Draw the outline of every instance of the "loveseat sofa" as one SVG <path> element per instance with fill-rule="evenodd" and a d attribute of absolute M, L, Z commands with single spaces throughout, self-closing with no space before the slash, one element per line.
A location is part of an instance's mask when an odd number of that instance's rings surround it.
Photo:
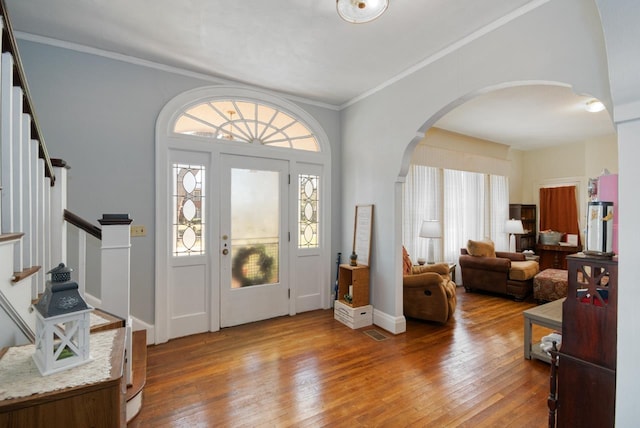
<path fill-rule="evenodd" d="M 479 241 L 470 241 L 466 248 L 462 248 L 459 263 L 461 270 L 463 285 L 466 291 L 481 290 L 511 296 L 517 301 L 523 300 L 532 292 L 533 278 L 539 271 L 539 264 L 535 261 L 528 261 L 522 253 L 518 253 L 494 251 L 478 251 L 477 246 L 473 245 Z"/>

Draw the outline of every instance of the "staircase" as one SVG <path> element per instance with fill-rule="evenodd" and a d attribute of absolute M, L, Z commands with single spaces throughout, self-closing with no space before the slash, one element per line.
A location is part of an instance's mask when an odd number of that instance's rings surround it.
<path fill-rule="evenodd" d="M 67 167 L 64 161 L 50 158 L 36 116 L 4 0 L 0 0 L 1 57 L 0 62 L 0 315 L 0 349 L 35 342 L 35 314 L 31 305 L 45 289 L 46 271 L 63 261 L 77 272 L 80 291 L 90 303 L 97 307 L 96 314 L 108 321 L 92 327 L 91 331 L 125 327 L 125 376 L 128 384 L 126 421 L 131 420 L 140 410 L 146 374 L 146 331 L 133 332 L 130 311 L 130 220 L 127 215 L 114 215 L 104 214 L 97 227 L 66 210 Z M 100 240 L 101 252 L 100 299 L 87 295 L 84 286 L 87 237 Z M 77 243 L 67 243 L 67 225 L 78 228 L 80 238 Z M 77 246 L 77 267 L 67 261 L 67 245 Z"/>

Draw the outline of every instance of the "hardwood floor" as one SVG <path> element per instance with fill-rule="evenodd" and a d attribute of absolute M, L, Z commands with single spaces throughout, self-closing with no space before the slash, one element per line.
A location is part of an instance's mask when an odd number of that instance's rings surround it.
<path fill-rule="evenodd" d="M 549 364 L 523 358 L 523 311 L 535 305 L 532 301 L 518 303 L 506 298 L 466 292 L 459 286 L 456 318 L 445 326 L 409 319 L 406 333 L 395 336 L 375 326 L 352 330 L 334 320 L 332 310 L 320 310 L 173 340 L 168 343 L 148 348 L 148 373 L 142 410 L 128 427 L 307 427 L 338 426 L 363 427 L 375 426 L 400 427 L 546 427 L 548 413 L 546 404 L 549 384 Z M 373 328 L 388 338 L 378 342 L 363 332 Z M 533 336 L 539 337 L 550 331 L 538 327 Z"/>

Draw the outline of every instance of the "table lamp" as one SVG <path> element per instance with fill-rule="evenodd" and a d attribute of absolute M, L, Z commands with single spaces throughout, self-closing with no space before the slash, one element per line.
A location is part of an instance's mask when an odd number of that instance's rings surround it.
<path fill-rule="evenodd" d="M 510 235 L 509 242 L 509 252 L 516 252 L 516 247 L 515 234 L 524 234 L 523 224 L 521 220 L 510 219 L 506 221 L 505 228 L 505 233 L 508 233 Z"/>
<path fill-rule="evenodd" d="M 434 264 L 434 248 L 433 239 L 442 238 L 442 232 L 441 223 L 437 220 L 424 220 L 421 226 L 419 234 L 420 237 L 428 239 L 428 245 L 427 264 Z"/>

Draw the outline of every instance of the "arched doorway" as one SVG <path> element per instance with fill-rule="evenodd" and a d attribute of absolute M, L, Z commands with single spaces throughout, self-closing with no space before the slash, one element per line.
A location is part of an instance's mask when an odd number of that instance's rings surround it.
<path fill-rule="evenodd" d="M 323 266 L 328 266 L 330 226 L 330 153 L 326 135 L 316 120 L 293 103 L 258 91 L 232 87 L 208 87 L 187 92 L 168 102 L 158 117 L 156 131 L 156 342 L 220 328 L 328 306 L 327 275 Z"/>
<path fill-rule="evenodd" d="M 509 197 L 506 202 L 538 204 L 538 188 L 549 182 L 576 182 L 580 201 L 586 200 L 586 180 L 597 175 L 605 168 L 617 171 L 617 140 L 610 116 L 606 111 L 595 114 L 585 111 L 585 104 L 594 97 L 574 93 L 570 85 L 545 81 L 541 82 L 511 82 L 471 93 L 443 107 L 421 127 L 422 133 L 408 145 L 405 151 L 397 184 L 396 202 L 402 207 L 405 181 L 417 147 L 423 149 L 431 130 L 442 125 L 447 117 L 453 116 L 467 105 L 485 101 L 488 97 L 494 103 L 498 96 L 511 103 L 511 113 L 526 110 L 517 103 L 532 103 L 546 114 L 521 114 L 521 128 L 528 132 L 533 143 L 527 147 L 519 146 L 515 135 L 511 145 L 507 138 L 492 141 L 482 134 L 475 136 L 476 141 L 465 137 L 474 136 L 472 132 L 462 136 L 463 131 L 459 131 L 463 145 L 456 147 L 453 138 L 446 142 L 430 143 L 429 150 L 422 150 L 422 162 L 434 168 L 479 172 L 489 174 L 506 175 L 510 182 Z M 466 245 L 466 239 L 448 243 L 449 249 L 443 249 L 444 261 L 455 262 L 460 248 Z M 573 135 L 559 129 L 570 121 L 578 120 L 576 116 L 582 116 L 582 131 L 591 131 Z M 488 220 L 482 236 L 490 236 L 497 231 L 506 240 L 503 221 L 492 223 Z M 538 141 L 541 132 L 555 129 L 549 140 L 561 140 L 557 143 Z M 432 165 L 426 162 L 425 153 L 433 154 Z M 489 123 L 497 123 L 481 113 L 479 117 Z M 584 220 L 584 207 L 580 206 L 580 220 Z M 402 288 L 398 287 L 398 302 L 402 299 Z M 404 230 L 399 227 L 397 232 L 402 238 Z M 489 103 L 478 108 L 490 109 Z M 536 95 L 527 97 L 527 90 Z M 478 149 L 474 151 L 472 145 L 477 145 Z M 406 234 L 400 242 L 405 243 Z M 457 274 L 459 285 L 461 275 Z M 462 192 L 454 192 L 457 197 Z M 553 149 L 560 146 L 564 149 Z M 429 207 L 436 205 L 430 202 Z"/>

